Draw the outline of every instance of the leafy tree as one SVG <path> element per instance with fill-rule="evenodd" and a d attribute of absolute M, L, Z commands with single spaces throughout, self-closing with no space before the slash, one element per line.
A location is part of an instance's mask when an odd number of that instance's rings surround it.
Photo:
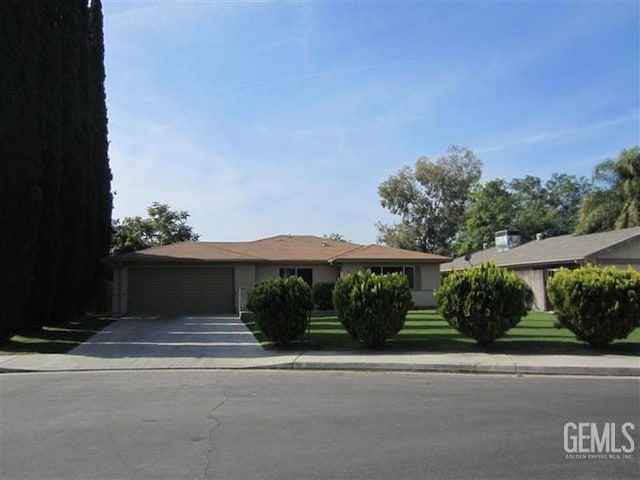
<path fill-rule="evenodd" d="M 509 185 L 515 201 L 515 208 L 516 216 L 513 221 L 513 224 L 502 228 L 513 228 L 518 230 L 522 233 L 523 239 L 530 239 L 534 237 L 537 232 L 543 232 L 551 229 L 553 225 L 552 211 L 548 206 L 548 192 L 539 177 L 528 175 L 523 178 L 512 180 Z"/>
<path fill-rule="evenodd" d="M 553 212 L 554 224 L 551 228 L 552 232 L 557 235 L 562 234 L 566 234 L 574 232 L 578 224 L 580 207 L 586 196 L 593 190 L 590 182 L 586 177 L 564 174 L 560 174 L 554 173 L 545 185 L 548 193 L 547 201 L 549 209 Z"/>
<path fill-rule="evenodd" d="M 580 209 L 579 222 L 577 229 L 577 233 L 590 233 L 640 226 L 640 147 L 636 146 L 632 148 L 623 150 L 616 159 L 607 159 L 596 166 L 593 179 L 596 190 L 586 197 Z"/>
<path fill-rule="evenodd" d="M 349 242 L 342 234 L 336 233 L 331 233 L 323 236 L 325 239 L 342 242 Z"/>
<path fill-rule="evenodd" d="M 152 245 L 148 241 L 150 226 L 148 221 L 139 216 L 134 217 L 126 217 L 121 221 L 115 218 L 112 223 L 112 240 L 111 253 L 115 254 L 135 251 L 151 247 Z"/>
<path fill-rule="evenodd" d="M 392 225 L 386 225 L 379 222 L 376 225 L 379 232 L 377 239 L 378 243 L 382 243 L 392 247 L 413 250 L 422 251 L 425 249 L 418 247 L 421 243 L 420 232 L 418 228 L 408 222 L 404 222 Z"/>
<path fill-rule="evenodd" d="M 515 203 L 512 192 L 508 188 L 507 183 L 502 178 L 489 181 L 483 185 L 476 186 L 470 196 L 470 201 L 466 211 L 466 218 L 454 245 L 455 251 L 461 254 L 481 249 L 486 245 L 491 245 L 494 240 L 495 232 L 511 224 L 515 216 Z"/>
<path fill-rule="evenodd" d="M 561 235 L 573 232 L 577 224 L 579 207 L 585 196 L 591 189 L 587 178 L 555 173 L 544 184 L 540 178 L 533 176 L 528 176 L 507 182 L 502 179 L 495 179 L 475 188 L 471 195 L 462 227 L 455 241 L 454 249 L 458 255 L 483 248 L 483 244 L 493 245 L 495 231 L 509 228 L 521 231 L 524 240 L 533 240 L 537 232 L 544 232 L 549 235 Z"/>
<path fill-rule="evenodd" d="M 113 221 L 113 231 L 111 252 L 115 254 L 129 252 L 151 247 L 165 245 L 188 240 L 197 241 L 200 235 L 194 233 L 192 227 L 186 223 L 189 216 L 189 212 L 172 210 L 169 205 L 155 202 L 147 209 L 148 218 L 137 217 L 126 217 L 121 221 L 117 219 Z"/>
<path fill-rule="evenodd" d="M 577 177 L 573 175 L 554 173 L 548 181 L 544 183 L 537 177 L 527 176 L 522 179 L 516 179 L 509 183 L 517 202 L 516 216 L 513 227 L 520 230 L 525 240 L 533 240 L 537 232 L 544 232 L 551 235 L 561 235 L 573 232 L 577 224 L 579 207 L 585 196 L 590 190 L 589 181 L 584 177 Z"/>
<path fill-rule="evenodd" d="M 463 219 L 469 192 L 478 181 L 481 174 L 481 162 L 471 150 L 455 146 L 450 146 L 446 155 L 433 162 L 424 156 L 416 161 L 414 170 L 406 166 L 379 186 L 378 191 L 381 198 L 381 205 L 400 217 L 402 222 L 392 225 L 376 224 L 379 231 L 378 241 L 394 247 L 398 247 L 432 253 L 445 254 L 449 252 L 450 246 Z"/>

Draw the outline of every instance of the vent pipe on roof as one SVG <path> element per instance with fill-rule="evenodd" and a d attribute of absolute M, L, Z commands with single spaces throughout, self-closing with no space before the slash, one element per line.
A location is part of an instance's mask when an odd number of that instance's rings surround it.
<path fill-rule="evenodd" d="M 546 234 L 543 232 L 540 232 L 536 233 L 536 240 L 539 241 L 540 241 L 546 238 Z"/>

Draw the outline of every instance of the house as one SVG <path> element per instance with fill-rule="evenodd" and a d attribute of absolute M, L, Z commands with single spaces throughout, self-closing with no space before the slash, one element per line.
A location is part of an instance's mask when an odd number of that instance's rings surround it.
<path fill-rule="evenodd" d="M 117 315 L 137 315 L 167 313 L 193 314 L 239 312 L 244 300 L 244 293 L 258 282 L 268 277 L 298 275 L 311 285 L 320 282 L 334 282 L 343 274 L 365 269 L 380 273 L 401 272 L 408 277 L 415 306 L 434 306 L 433 290 L 440 285 L 440 264 L 451 259 L 441 256 L 375 245 L 362 245 L 312 236 L 281 235 L 250 242 L 185 242 L 112 256 L 106 260 L 113 265 L 113 313 Z"/>
<path fill-rule="evenodd" d="M 581 235 L 566 235 L 546 238 L 539 234 L 536 240 L 523 244 L 518 232 L 504 230 L 496 233 L 496 246 L 456 258 L 452 262 L 443 263 L 440 268 L 444 276 L 455 270 L 460 270 L 492 260 L 499 266 L 511 269 L 520 275 L 533 290 L 535 299 L 534 309 L 550 311 L 551 307 L 545 291 L 547 279 L 560 267 L 575 268 L 586 263 L 606 266 L 612 265 L 622 269 L 632 268 L 640 271 L 640 227 L 598 233 Z"/>

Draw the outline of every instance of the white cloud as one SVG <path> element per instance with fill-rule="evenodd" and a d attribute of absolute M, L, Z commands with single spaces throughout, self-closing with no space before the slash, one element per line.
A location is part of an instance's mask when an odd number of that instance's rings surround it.
<path fill-rule="evenodd" d="M 483 154 L 506 150 L 514 147 L 525 146 L 541 143 L 561 142 L 559 143 L 574 141 L 580 138 L 621 125 L 631 122 L 638 122 L 639 118 L 638 111 L 636 110 L 627 114 L 614 118 L 604 120 L 594 123 L 575 126 L 569 126 L 557 129 L 526 133 L 506 134 L 507 139 L 498 144 L 487 146 L 482 146 L 475 149 L 476 153 Z"/>
<path fill-rule="evenodd" d="M 110 159 L 114 176 L 113 187 L 117 193 L 114 203 L 114 217 L 142 214 L 153 201 L 165 202 L 178 209 L 188 209 L 194 214 L 199 205 L 216 205 L 220 211 L 228 211 L 241 197 L 240 172 L 229 160 L 202 146 L 187 133 L 169 122 L 155 121 L 132 115 L 120 115 L 110 122 Z"/>
<path fill-rule="evenodd" d="M 281 166 L 266 158 L 231 158 L 215 153 L 215 148 L 203 139 L 196 138 L 177 124 L 128 114 L 120 114 L 110 124 L 111 137 L 110 158 L 114 176 L 113 188 L 117 193 L 114 200 L 114 218 L 145 214 L 147 207 L 154 201 L 168 203 L 173 209 L 186 210 L 191 214 L 189 222 L 204 240 L 248 240 L 283 233 L 326 234 L 338 231 L 354 241 L 374 242 L 375 208 L 368 208 L 377 205 L 376 186 L 368 175 L 349 177 L 350 172 L 334 168 L 328 169 L 313 159 L 295 166 Z"/>
<path fill-rule="evenodd" d="M 135 0 L 104 0 L 104 11 L 105 27 L 111 29 L 131 29 L 142 28 L 153 31 L 173 31 L 177 33 L 189 23 L 200 21 L 211 15 L 218 15 L 223 12 L 228 12 L 239 5 L 245 5 L 241 2 L 208 1 L 186 0 L 155 0 L 151 1 Z M 247 5 L 262 3 L 257 1 Z"/>

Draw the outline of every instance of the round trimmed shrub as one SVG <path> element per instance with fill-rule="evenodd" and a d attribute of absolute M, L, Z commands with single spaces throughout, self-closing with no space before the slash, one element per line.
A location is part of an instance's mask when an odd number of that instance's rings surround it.
<path fill-rule="evenodd" d="M 620 270 L 614 267 L 599 267 L 588 264 L 575 270 L 560 269 L 547 282 L 547 293 L 555 311 L 559 323 L 574 333 L 577 339 L 595 346 L 603 346 L 617 339 L 625 339 L 640 323 L 640 273 L 632 270 Z"/>
<path fill-rule="evenodd" d="M 308 313 L 311 300 L 311 290 L 305 281 L 298 277 L 289 277 L 285 278 L 271 278 L 261 281 L 249 292 L 247 305 L 248 309 L 254 313 L 256 325 L 268 340 L 280 345 L 287 345 L 304 333 L 307 325 Z"/>
<path fill-rule="evenodd" d="M 405 276 L 398 273 L 382 275 L 377 275 L 369 271 L 360 271 L 343 276 L 336 282 L 333 293 L 333 302 L 338 318 L 353 340 L 360 342 L 367 347 L 375 347 L 383 345 L 385 340 L 398 332 L 403 328 L 406 316 L 412 302 L 408 280 Z"/>
<path fill-rule="evenodd" d="M 510 329 L 518 324 L 522 317 L 528 314 L 533 304 L 533 293 L 529 286 L 515 273 L 499 267 L 492 262 L 464 270 L 455 271 L 445 278 L 442 284 L 434 293 L 438 302 L 438 311 L 450 325 L 466 336 L 474 339 L 481 344 L 488 344 L 503 336 Z"/>
<path fill-rule="evenodd" d="M 317 308 L 321 310 L 333 310 L 333 301 L 332 296 L 335 283 L 325 282 L 321 282 L 313 285 L 312 290 L 312 301 Z"/>

